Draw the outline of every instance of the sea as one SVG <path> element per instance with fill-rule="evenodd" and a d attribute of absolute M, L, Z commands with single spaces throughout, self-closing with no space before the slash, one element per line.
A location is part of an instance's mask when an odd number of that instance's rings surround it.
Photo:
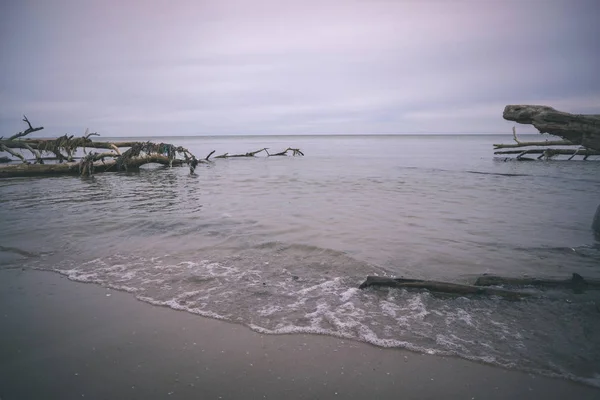
<path fill-rule="evenodd" d="M 188 168 L 148 166 L 137 172 L 99 173 L 91 177 L 66 176 L 0 179 L 0 269 L 19 268 L 52 271 L 79 282 L 88 282 L 127 292 L 144 302 L 243 325 L 262 334 L 321 334 L 368 343 L 385 348 L 456 357 L 542 375 L 565 378 L 600 388 L 600 289 L 576 293 L 567 289 L 524 288 L 533 296 L 518 302 L 492 297 L 443 296 L 424 290 L 378 288 L 358 289 L 368 275 L 411 278 L 468 284 L 481 275 L 569 279 L 574 272 L 588 279 L 600 279 L 600 240 L 590 228 L 600 201 L 600 162 L 589 160 L 517 162 L 493 156 L 493 143 L 511 143 L 511 135 L 325 135 L 317 136 L 221 136 L 133 138 L 184 146 L 197 156 L 243 153 L 267 147 L 272 154 L 290 147 L 299 148 L 305 156 L 237 158 L 219 159 L 200 165 L 192 175 Z"/>

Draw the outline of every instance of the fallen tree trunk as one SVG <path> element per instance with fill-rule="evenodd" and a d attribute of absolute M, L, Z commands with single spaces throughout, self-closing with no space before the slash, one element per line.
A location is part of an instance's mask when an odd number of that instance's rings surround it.
<path fill-rule="evenodd" d="M 531 295 L 526 293 L 507 290 L 444 282 L 398 278 L 393 278 L 374 276 L 367 276 L 367 279 L 358 288 L 363 289 L 374 286 L 379 287 L 405 288 L 410 289 L 425 289 L 435 293 L 441 293 L 457 295 L 476 295 L 497 296 L 509 300 L 518 300 Z"/>
<path fill-rule="evenodd" d="M 580 145 L 592 150 L 600 151 L 600 115 L 594 115 L 572 114 L 559 111 L 551 107 L 539 105 L 507 105 L 504 110 L 503 115 L 504 119 L 522 124 L 531 124 L 541 133 L 546 133 L 560 137 L 574 145 Z"/>
<path fill-rule="evenodd" d="M 137 170 L 143 165 L 153 163 L 169 166 L 188 165 L 192 174 L 199 163 L 213 163 L 209 159 L 215 151 L 210 152 L 205 159 L 198 159 L 185 148 L 167 143 L 137 142 L 104 142 L 92 141 L 91 136 L 100 136 L 96 133 L 90 133 L 86 130 L 84 136 L 76 138 L 72 135 L 65 135 L 55 139 L 21 139 L 30 133 L 43 129 L 43 127 L 33 128 L 26 117 L 22 120 L 28 124 L 28 129 L 11 136 L 7 139 L 0 138 L 0 150 L 5 152 L 21 160 L 22 164 L 12 164 L 0 166 L 0 178 L 43 175 L 68 174 L 91 175 L 96 172 L 131 170 Z M 242 154 L 229 155 L 228 153 L 213 158 L 248 157 L 255 157 L 257 153 L 265 152 L 269 155 L 267 147 L 259 150 Z M 298 149 L 288 148 L 282 152 L 274 154 L 280 156 L 287 155 L 288 151 L 292 151 L 294 156 L 299 155 L 305 155 Z M 34 155 L 33 164 L 16 150 L 27 151 Z M 50 158 L 43 155 L 54 155 L 59 164 L 44 164 Z M 87 149 L 106 149 L 111 151 L 102 153 L 88 152 Z M 11 158 L 3 157 L 1 161 L 10 162 Z M 81 149 L 85 157 L 76 154 Z M 119 149 L 128 148 L 123 152 Z M 78 158 L 78 162 L 73 161 Z"/>
<path fill-rule="evenodd" d="M 84 169 L 81 162 L 71 162 L 52 164 L 13 164 L 0 167 L 0 178 L 40 176 L 49 175 L 90 175 L 94 173 L 111 172 L 119 171 L 118 160 L 114 159 L 103 162 L 101 161 L 93 161 L 93 170 Z M 169 158 L 161 155 L 147 155 L 149 156 L 138 157 L 130 159 L 127 164 L 127 170 L 130 171 L 138 170 L 141 166 L 153 163 L 168 166 L 183 166 L 186 164 L 184 160 L 177 159 L 170 161 Z"/>

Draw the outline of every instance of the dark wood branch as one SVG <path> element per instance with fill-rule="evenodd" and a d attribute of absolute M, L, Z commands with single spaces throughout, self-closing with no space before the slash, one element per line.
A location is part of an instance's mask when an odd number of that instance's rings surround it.
<path fill-rule="evenodd" d="M 440 293 L 456 295 L 476 295 L 497 296 L 509 300 L 518 300 L 522 298 L 530 296 L 530 294 L 526 293 L 499 289 L 452 283 L 424 280 L 397 278 L 393 278 L 374 276 L 368 276 L 366 280 L 359 286 L 360 290 L 370 287 L 385 287 L 415 289 L 423 289 L 428 290 L 434 293 Z"/>
<path fill-rule="evenodd" d="M 294 152 L 293 153 L 293 156 L 295 156 L 299 155 L 304 156 L 304 153 L 298 149 L 297 149 L 289 147 L 287 149 L 281 152 L 272 154 L 268 154 L 269 157 L 274 156 L 287 156 L 287 152 L 290 151 Z"/>
<path fill-rule="evenodd" d="M 27 123 L 28 125 L 28 130 L 32 130 L 33 128 L 30 122 L 26 116 L 24 114 L 23 119 L 23 121 Z"/>
<path fill-rule="evenodd" d="M 39 127 L 33 128 L 30 122 L 24 114 L 24 116 L 23 121 L 27 123 L 29 128 L 22 132 L 20 132 L 8 138 L 8 140 L 13 140 L 27 135 L 33 132 L 38 131 L 44 129 L 43 127 Z"/>
<path fill-rule="evenodd" d="M 237 154 L 229 155 L 229 153 L 227 153 L 214 157 L 215 158 L 232 158 L 251 157 L 255 157 L 257 153 L 258 154 L 262 152 L 266 152 L 268 148 L 265 148 L 258 150 L 251 152 L 250 152 L 243 154 Z"/>
<path fill-rule="evenodd" d="M 205 161 L 209 161 L 209 157 L 210 158 L 212 154 L 214 154 L 216 150 L 211 151 L 207 156 L 206 155 Z"/>
<path fill-rule="evenodd" d="M 580 292 L 586 289 L 591 289 L 600 290 L 600 280 L 587 280 L 575 272 L 570 279 L 561 280 L 553 279 L 547 279 L 529 278 L 525 277 L 521 278 L 512 278 L 487 275 L 478 278 L 475 283 L 476 286 L 499 286 L 522 287 L 529 286 L 547 288 L 551 288 L 572 289 L 577 292 Z"/>

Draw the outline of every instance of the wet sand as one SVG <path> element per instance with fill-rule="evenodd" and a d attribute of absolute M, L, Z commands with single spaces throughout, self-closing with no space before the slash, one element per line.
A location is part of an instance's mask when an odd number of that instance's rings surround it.
<path fill-rule="evenodd" d="M 440 399 L 595 399 L 600 398 L 599 389 L 560 379 L 554 379 L 494 367 L 456 358 L 425 355 L 397 349 L 382 349 L 366 344 L 317 335 L 261 335 L 242 326 L 147 304 L 136 300 L 132 294 L 118 292 L 95 285 L 72 282 L 53 272 L 0 270 L 0 399 L 309 399 Z"/>

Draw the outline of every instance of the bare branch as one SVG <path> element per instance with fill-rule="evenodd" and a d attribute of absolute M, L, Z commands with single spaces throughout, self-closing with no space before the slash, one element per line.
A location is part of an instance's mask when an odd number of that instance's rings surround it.
<path fill-rule="evenodd" d="M 33 129 L 32 125 L 31 124 L 25 115 L 23 117 L 23 121 L 27 123 L 29 128 L 27 129 Z"/>
<path fill-rule="evenodd" d="M 22 160 L 23 163 L 28 164 L 30 164 L 28 162 L 23 155 L 19 153 L 14 151 L 3 144 L 0 144 L 0 148 L 1 150 L 10 154 Z"/>
<path fill-rule="evenodd" d="M 293 154 L 291 155 L 295 156 L 299 156 L 298 155 L 304 156 L 304 153 L 298 149 L 297 149 L 289 147 L 287 149 L 281 152 L 272 154 L 269 154 L 269 156 L 287 156 L 287 152 L 292 150 Z"/>
<path fill-rule="evenodd" d="M 8 138 L 8 140 L 13 140 L 27 135 L 33 132 L 38 131 L 44 129 L 43 127 L 39 127 L 33 128 L 26 116 L 24 116 L 23 121 L 27 123 L 29 128 L 22 132 L 20 132 Z"/>

